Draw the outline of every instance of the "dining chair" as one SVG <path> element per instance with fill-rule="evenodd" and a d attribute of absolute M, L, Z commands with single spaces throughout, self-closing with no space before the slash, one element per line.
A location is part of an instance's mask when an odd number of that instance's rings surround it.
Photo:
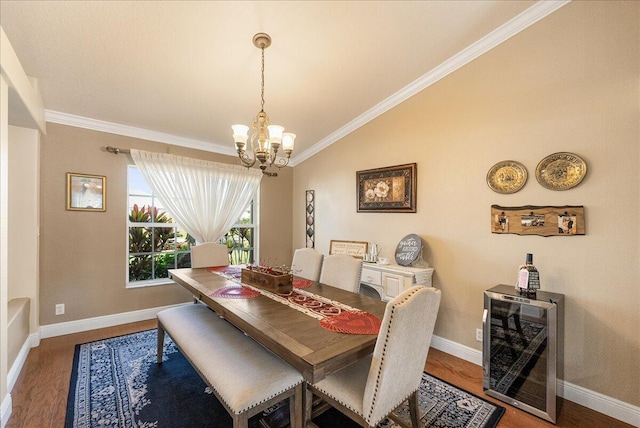
<path fill-rule="evenodd" d="M 362 266 L 362 261 L 346 254 L 335 254 L 324 257 L 320 274 L 320 282 L 329 285 L 357 293 L 359 292 Z"/>
<path fill-rule="evenodd" d="M 323 259 L 323 255 L 314 249 L 312 248 L 301 248 L 295 250 L 291 267 L 292 273 L 296 276 L 315 281 L 319 281 Z"/>
<path fill-rule="evenodd" d="M 194 268 L 221 266 L 225 266 L 229 265 L 229 254 L 226 245 L 212 242 L 208 242 L 197 245 L 191 247 L 191 267 Z"/>
<path fill-rule="evenodd" d="M 440 291 L 430 287 L 414 286 L 402 292 L 387 304 L 373 354 L 327 376 L 322 380 L 313 384 L 307 383 L 307 393 L 305 399 L 306 420 L 311 420 L 312 412 L 313 393 L 318 396 L 363 427 L 374 427 L 387 416 L 397 421 L 397 416 L 390 414 L 408 399 L 411 418 L 411 425 L 417 428 L 419 424 L 418 407 L 418 391 L 427 357 L 441 297 Z"/>

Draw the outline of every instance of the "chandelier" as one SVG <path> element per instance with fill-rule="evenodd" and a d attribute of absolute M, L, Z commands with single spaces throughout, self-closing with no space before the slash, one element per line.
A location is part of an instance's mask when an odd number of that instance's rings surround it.
<path fill-rule="evenodd" d="M 249 127 L 241 124 L 232 125 L 233 135 L 237 152 L 243 166 L 250 168 L 259 162 L 259 167 L 265 175 L 277 177 L 277 173 L 267 172 L 266 169 L 271 166 L 281 168 L 287 165 L 294 147 L 295 133 L 284 133 L 284 127 L 277 125 L 271 125 L 268 115 L 264 110 L 264 50 L 271 45 L 271 37 L 265 33 L 256 33 L 253 38 L 253 44 L 262 51 L 261 76 L 261 109 L 253 121 L 251 134 L 249 137 Z M 286 158 L 276 158 L 281 145 Z M 248 140 L 253 154 L 253 159 L 247 153 L 247 144 Z"/>

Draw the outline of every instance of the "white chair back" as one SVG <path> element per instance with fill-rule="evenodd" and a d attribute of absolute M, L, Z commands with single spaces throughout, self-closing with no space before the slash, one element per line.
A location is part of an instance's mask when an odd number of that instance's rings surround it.
<path fill-rule="evenodd" d="M 406 290 L 390 301 L 387 305 L 373 355 L 364 393 L 363 404 L 363 412 L 366 420 L 377 421 L 385 417 L 410 395 L 419 388 L 426 361 L 441 298 L 441 291 L 434 288 L 417 286 Z"/>
<path fill-rule="evenodd" d="M 210 242 L 208 242 L 191 247 L 191 267 L 194 268 L 221 266 L 225 266 L 229 265 L 229 254 L 226 245 Z"/>
<path fill-rule="evenodd" d="M 362 261 L 346 254 L 335 254 L 333 255 L 325 256 L 323 260 L 320 276 L 320 282 L 329 285 L 357 293 L 359 292 L 362 266 Z"/>
<path fill-rule="evenodd" d="M 295 250 L 291 267 L 292 273 L 296 276 L 303 278 L 309 279 L 314 281 L 318 281 L 320 277 L 321 267 L 322 267 L 323 255 L 314 249 L 312 248 L 301 248 Z"/>

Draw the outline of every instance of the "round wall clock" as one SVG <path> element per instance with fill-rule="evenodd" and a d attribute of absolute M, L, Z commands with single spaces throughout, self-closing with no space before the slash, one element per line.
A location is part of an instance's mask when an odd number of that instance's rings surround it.
<path fill-rule="evenodd" d="M 566 152 L 559 152 L 550 155 L 541 160 L 537 166 L 536 171 L 536 180 L 544 187 L 551 190 L 567 190 L 576 186 L 582 181 L 587 171 L 587 166 L 583 159 L 575 154 Z"/>
<path fill-rule="evenodd" d="M 487 174 L 487 184 L 492 190 L 498 193 L 508 194 L 517 192 L 523 187 L 527 180 L 528 175 L 525 167 L 521 163 L 510 160 L 506 160 L 497 163 L 491 167 Z"/>

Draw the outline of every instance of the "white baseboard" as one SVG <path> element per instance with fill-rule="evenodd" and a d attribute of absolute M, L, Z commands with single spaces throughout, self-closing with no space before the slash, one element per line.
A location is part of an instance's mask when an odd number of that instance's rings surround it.
<path fill-rule="evenodd" d="M 431 347 L 475 364 L 481 366 L 482 366 L 482 352 L 477 350 L 450 340 L 439 337 L 433 334 L 431 342 Z"/>
<path fill-rule="evenodd" d="M 166 306 L 103 316 L 73 321 L 40 326 L 40 335 L 43 339 L 53 337 L 113 326 L 152 319 L 156 317 L 157 313 L 162 310 L 172 307 L 184 305 L 182 304 Z"/>
<path fill-rule="evenodd" d="M 36 333 L 29 335 L 25 341 L 18 354 L 14 362 L 8 372 L 7 377 L 7 391 L 10 393 L 12 390 L 25 362 L 31 348 L 39 345 L 39 335 Z"/>
<path fill-rule="evenodd" d="M 636 427 L 640 427 L 640 407 L 629 404 L 624 402 L 570 383 L 565 381 L 559 380 L 557 385 L 558 395 L 565 399 L 579 404 L 596 411 L 607 415 Z"/>
<path fill-rule="evenodd" d="M 11 394 L 7 393 L 2 402 L 0 406 L 0 428 L 5 428 L 12 411 L 12 407 Z"/>
<path fill-rule="evenodd" d="M 557 390 L 558 396 L 614 418 L 634 426 L 640 427 L 640 407 L 632 405 L 559 379 L 557 382 Z M 431 347 L 475 364 L 482 367 L 482 351 L 477 350 L 450 340 L 433 335 L 431 343 Z"/>

